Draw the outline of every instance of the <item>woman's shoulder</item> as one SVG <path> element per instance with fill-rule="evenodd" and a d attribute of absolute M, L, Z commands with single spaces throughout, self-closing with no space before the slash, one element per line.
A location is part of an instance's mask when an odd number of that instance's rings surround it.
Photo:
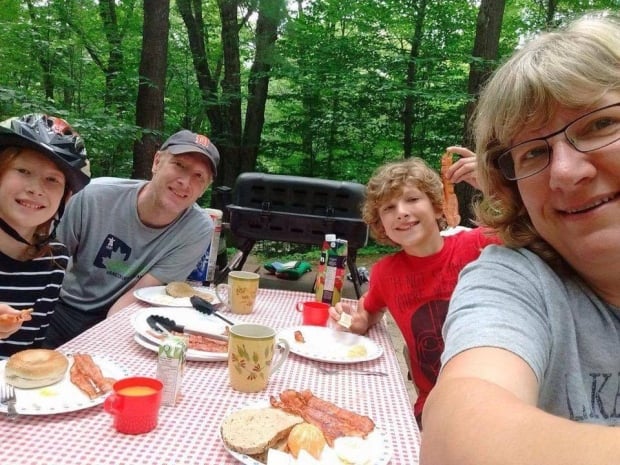
<path fill-rule="evenodd" d="M 472 271 L 480 272 L 489 276 L 500 276 L 504 279 L 511 275 L 521 275 L 531 277 L 535 277 L 535 280 L 541 282 L 550 280 L 557 281 L 560 277 L 544 260 L 535 253 L 525 248 L 511 248 L 501 245 L 495 245 L 493 244 L 483 249 L 478 259 L 467 267 Z"/>
<path fill-rule="evenodd" d="M 490 229 L 481 227 L 469 228 L 458 227 L 456 228 L 451 228 L 455 231 L 442 231 L 441 235 L 444 237 L 445 241 L 461 245 L 466 244 L 470 244 L 476 247 L 484 247 L 491 244 L 501 244 L 501 241 L 497 235 Z"/>

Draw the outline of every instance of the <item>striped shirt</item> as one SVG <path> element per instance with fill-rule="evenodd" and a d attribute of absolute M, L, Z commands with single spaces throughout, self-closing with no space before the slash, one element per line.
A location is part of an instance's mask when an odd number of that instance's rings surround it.
<path fill-rule="evenodd" d="M 51 255 L 41 257 L 26 261 L 15 260 L 0 252 L 0 302 L 19 310 L 33 307 L 32 320 L 24 322 L 20 330 L 5 339 L 0 339 L 0 359 L 4 359 L 21 350 L 40 347 L 49 326 L 49 320 L 54 311 L 69 258 L 66 247 L 58 242 L 51 242 Z"/>

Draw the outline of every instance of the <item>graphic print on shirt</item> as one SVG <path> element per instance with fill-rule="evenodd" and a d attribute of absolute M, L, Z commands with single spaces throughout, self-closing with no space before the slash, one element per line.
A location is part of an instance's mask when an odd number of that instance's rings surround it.
<path fill-rule="evenodd" d="M 588 376 L 581 379 L 565 375 L 566 383 L 564 387 L 567 408 L 570 420 L 581 422 L 595 420 L 607 420 L 611 418 L 620 419 L 620 373 L 616 372 L 590 372 Z M 579 395 L 583 393 L 587 395 Z"/>
<path fill-rule="evenodd" d="M 411 318 L 411 330 L 414 337 L 415 345 L 414 349 L 417 357 L 418 363 L 425 377 L 433 384 L 436 382 L 440 367 L 440 357 L 444 347 L 444 343 L 441 332 L 448 310 L 449 301 L 445 300 L 434 300 L 425 303 L 414 312 Z"/>
<path fill-rule="evenodd" d="M 120 277 L 126 277 L 130 266 L 127 262 L 130 256 L 132 250 L 130 246 L 120 239 L 112 234 L 108 234 L 99 249 L 94 261 L 94 266 L 105 269 L 110 273 Z"/>

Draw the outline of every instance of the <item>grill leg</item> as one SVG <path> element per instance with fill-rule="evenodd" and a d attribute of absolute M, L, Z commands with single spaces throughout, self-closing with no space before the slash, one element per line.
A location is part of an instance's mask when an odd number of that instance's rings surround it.
<path fill-rule="evenodd" d="M 360 298 L 362 294 L 360 277 L 357 268 L 356 264 L 357 250 L 350 249 L 349 251 L 347 260 L 350 273 L 351 273 L 352 280 L 356 294 L 358 299 Z"/>
<path fill-rule="evenodd" d="M 238 249 L 242 251 L 242 256 L 240 260 L 235 264 L 232 270 L 242 270 L 245 263 L 250 253 L 256 242 L 257 241 L 250 239 L 246 239 L 243 243 Z"/>
<path fill-rule="evenodd" d="M 247 239 L 243 243 L 238 249 L 237 251 L 226 265 L 221 271 L 217 272 L 214 282 L 215 285 L 222 283 L 226 280 L 229 272 L 235 270 L 241 270 L 243 267 L 256 241 L 255 240 Z"/>

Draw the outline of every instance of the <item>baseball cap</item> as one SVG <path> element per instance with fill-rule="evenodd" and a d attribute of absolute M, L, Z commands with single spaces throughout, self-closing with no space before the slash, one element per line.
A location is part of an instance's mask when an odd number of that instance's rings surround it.
<path fill-rule="evenodd" d="M 217 175 L 217 169 L 220 158 L 219 152 L 215 146 L 208 137 L 203 135 L 194 133 L 188 130 L 181 130 L 168 138 L 163 144 L 160 149 L 161 151 L 166 150 L 175 155 L 187 153 L 198 153 L 204 155 L 208 160 L 211 163 L 214 177 Z"/>

